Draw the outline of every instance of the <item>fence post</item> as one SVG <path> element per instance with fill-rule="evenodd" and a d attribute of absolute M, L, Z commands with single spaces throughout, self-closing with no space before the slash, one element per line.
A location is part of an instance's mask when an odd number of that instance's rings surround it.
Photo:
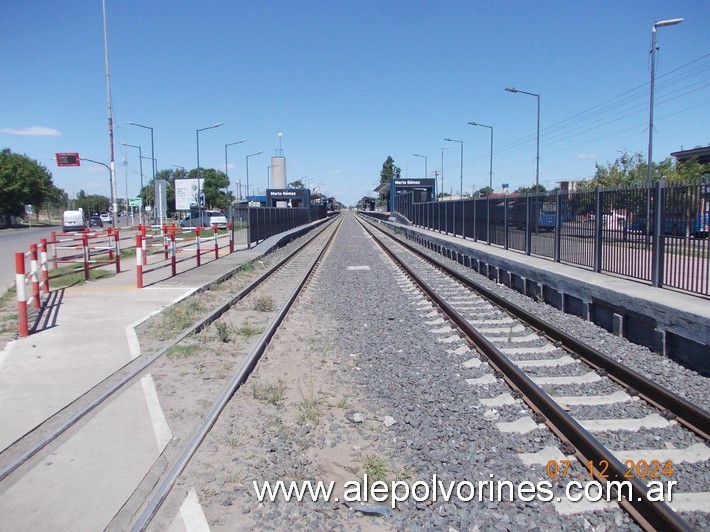
<path fill-rule="evenodd" d="M 139 225 L 139 231 L 142 237 L 141 243 L 142 251 L 142 264 L 147 266 L 147 250 L 146 246 L 147 242 L 146 235 L 146 229 L 145 225 Z"/>
<path fill-rule="evenodd" d="M 107 231 L 107 235 L 109 246 L 111 245 L 111 241 L 113 237 L 113 229 L 110 225 Z M 113 260 L 114 258 L 114 250 L 112 246 L 109 250 L 109 260 Z"/>
<path fill-rule="evenodd" d="M 169 257 L 170 237 L 168 230 L 168 226 L 164 224 L 161 228 L 161 233 L 163 238 L 164 250 L 164 258 L 166 261 Z"/>
<path fill-rule="evenodd" d="M 36 308 L 40 308 L 40 298 L 39 277 L 38 244 L 30 244 L 30 268 L 33 302 L 33 306 Z"/>
<path fill-rule="evenodd" d="M 665 238 L 664 234 L 665 230 L 664 210 L 665 198 L 665 189 L 660 181 L 655 183 L 655 201 L 653 202 L 654 218 L 654 222 L 652 247 L 651 278 L 652 286 L 660 288 L 663 284 L 664 266 L 663 262 Z"/>
<path fill-rule="evenodd" d="M 561 260 L 562 218 L 562 199 L 561 192 L 559 189 L 556 193 L 556 199 L 555 197 L 556 205 L 555 235 L 554 248 L 554 262 L 560 262 Z"/>
<path fill-rule="evenodd" d="M 16 252 L 15 255 L 16 281 L 16 292 L 18 311 L 18 322 L 19 334 L 24 337 L 29 335 L 26 295 L 25 272 L 25 260 L 23 252 Z"/>
<path fill-rule="evenodd" d="M 532 227 L 530 222 L 531 220 L 531 211 L 530 198 L 529 194 L 526 194 L 526 213 L 525 236 L 525 255 L 531 255 L 532 239 Z M 536 211 L 535 216 L 537 222 L 538 214 Z"/>
<path fill-rule="evenodd" d="M 247 249 L 251 249 L 251 209 L 247 203 L 246 213 L 247 225 Z"/>
<path fill-rule="evenodd" d="M 504 249 L 507 250 L 509 249 L 509 228 L 508 205 L 508 199 L 506 196 L 503 201 L 504 209 L 504 217 L 503 215 L 504 223 Z"/>
<path fill-rule="evenodd" d="M 602 192 L 597 188 L 595 191 L 595 219 L 594 242 L 594 271 L 598 273 L 602 272 L 603 263 L 602 259 L 603 245 L 603 236 L 602 231 L 603 227 L 602 220 L 603 215 L 602 208 L 603 204 L 602 199 Z"/>
<path fill-rule="evenodd" d="M 231 221 L 228 225 L 229 248 L 229 250 L 230 254 L 234 252 L 234 226 L 232 222 Z"/>
<path fill-rule="evenodd" d="M 177 274 L 176 269 L 176 263 L 177 265 L 176 256 L 176 236 L 175 227 L 173 226 L 170 232 L 170 242 L 171 264 L 172 276 L 175 276 Z"/>
<path fill-rule="evenodd" d="M 195 230 L 196 253 L 196 263 L 198 267 L 201 265 L 201 260 L 200 239 L 200 227 L 196 227 Z"/>
<path fill-rule="evenodd" d="M 142 236 L 140 230 L 136 236 L 136 262 L 137 288 L 143 288 L 143 276 L 142 272 L 143 258 Z"/>
<path fill-rule="evenodd" d="M 120 243 L 119 230 L 117 229 L 113 232 L 114 238 L 114 244 L 116 256 L 116 273 L 120 273 L 121 269 L 121 252 Z"/>
<path fill-rule="evenodd" d="M 84 272 L 85 280 L 89 280 L 90 276 L 89 265 L 90 254 L 89 247 L 89 242 L 88 233 L 84 231 L 81 236 L 83 250 L 84 262 Z"/>
<path fill-rule="evenodd" d="M 49 279 L 47 261 L 47 242 L 46 238 L 40 238 L 40 264 L 42 279 L 42 292 L 46 294 L 49 292 Z"/>
<path fill-rule="evenodd" d="M 212 226 L 214 241 L 214 248 L 215 259 L 216 261 L 219 257 L 219 252 L 218 233 L 218 229 L 217 227 L 214 223 Z"/>

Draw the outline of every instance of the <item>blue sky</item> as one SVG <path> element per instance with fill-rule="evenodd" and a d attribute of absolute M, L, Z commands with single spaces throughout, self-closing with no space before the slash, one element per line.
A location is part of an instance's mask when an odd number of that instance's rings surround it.
<path fill-rule="evenodd" d="M 494 126 L 493 183 L 497 190 L 504 181 L 515 187 L 535 183 L 536 98 L 503 91 L 507 86 L 541 95 L 540 182 L 552 188 L 557 180 L 591 178 L 596 162 L 614 161 L 620 150 L 647 153 L 651 28 L 656 20 L 683 17 L 683 24 L 658 29 L 654 142 L 654 160 L 661 160 L 677 149 L 710 145 L 710 1 L 438 1 L 314 1 L 272 2 L 107 0 L 108 34 L 118 196 L 136 195 L 140 181 L 137 149 L 122 147 L 121 142 L 142 146 L 143 156 L 150 156 L 150 131 L 126 124 L 129 120 L 153 127 L 158 168 L 196 167 L 196 129 L 223 122 L 221 127 L 200 133 L 200 166 L 225 169 L 225 144 L 246 138 L 248 142 L 228 147 L 229 174 L 234 186 L 245 179 L 245 155 L 265 151 L 249 159 L 249 183 L 265 189 L 270 158 L 279 148 L 279 132 L 290 182 L 302 177 L 349 205 L 376 187 L 384 160 L 391 155 L 406 177 L 422 177 L 426 154 L 429 177 L 442 170 L 442 146 L 452 146 L 444 151 L 444 189 L 457 194 L 460 180 L 460 147 L 443 139 L 454 138 L 464 142 L 463 180 L 465 193 L 488 184 L 490 131 L 466 124 L 471 121 Z M 108 170 L 86 162 L 79 168 L 58 168 L 52 158 L 56 152 L 79 152 L 81 156 L 109 163 L 109 146 L 101 0 L 61 1 L 7 2 L 0 18 L 0 146 L 36 159 L 52 172 L 55 184 L 71 194 L 80 191 L 109 195 Z M 151 178 L 149 161 L 144 161 L 145 182 Z"/>

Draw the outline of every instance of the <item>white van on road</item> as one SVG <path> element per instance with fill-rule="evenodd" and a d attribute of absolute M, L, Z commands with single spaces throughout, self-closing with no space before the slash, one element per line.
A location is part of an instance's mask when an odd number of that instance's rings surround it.
<path fill-rule="evenodd" d="M 83 212 L 82 210 L 75 210 L 71 211 L 64 211 L 62 219 L 63 231 L 68 232 L 83 231 L 85 226 L 85 222 Z"/>

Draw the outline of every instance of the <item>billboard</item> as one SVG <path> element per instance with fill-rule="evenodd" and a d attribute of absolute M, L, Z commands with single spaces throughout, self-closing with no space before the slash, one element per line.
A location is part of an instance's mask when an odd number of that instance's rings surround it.
<path fill-rule="evenodd" d="M 202 196 L 202 203 L 204 206 L 204 193 L 203 189 L 204 183 L 204 178 L 185 178 L 183 179 L 175 179 L 175 194 L 176 210 L 181 211 L 187 211 L 198 208 L 198 196 Z"/>

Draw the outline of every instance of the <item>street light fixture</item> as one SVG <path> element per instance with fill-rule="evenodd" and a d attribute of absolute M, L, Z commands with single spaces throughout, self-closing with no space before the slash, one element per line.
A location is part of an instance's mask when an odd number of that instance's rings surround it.
<path fill-rule="evenodd" d="M 442 194 L 445 192 L 444 189 L 444 150 L 450 148 L 450 146 L 446 145 L 448 146 L 443 146 L 441 150 L 441 190 L 440 194 Z M 439 197 L 443 198 L 443 195 Z"/>
<path fill-rule="evenodd" d="M 414 154 L 413 155 L 424 159 L 425 163 L 425 169 L 424 178 L 427 178 L 428 174 L 428 157 L 424 155 Z"/>
<path fill-rule="evenodd" d="M 462 200 L 463 198 L 463 145 L 463 141 L 449 138 L 443 139 L 448 142 L 456 142 L 460 144 L 460 196 Z"/>
<path fill-rule="evenodd" d="M 249 158 L 260 154 L 263 154 L 263 149 L 262 151 L 252 154 L 246 156 L 246 187 L 247 205 L 248 207 L 249 199 L 248 201 L 249 185 Z"/>
<path fill-rule="evenodd" d="M 533 93 L 520 90 L 513 87 L 514 88 L 505 88 L 506 91 L 514 93 L 520 93 L 536 97 L 537 99 L 537 146 L 536 167 L 536 171 L 535 192 L 538 193 L 539 191 L 539 169 L 540 155 L 539 151 L 540 143 L 540 93 Z"/>
<path fill-rule="evenodd" d="M 198 190 L 197 201 L 198 205 L 199 217 L 200 223 L 202 223 L 202 195 L 200 178 L 201 171 L 200 164 L 200 160 L 199 153 L 200 155 L 199 144 L 199 132 L 219 127 L 223 125 L 223 123 L 218 123 L 204 128 L 196 129 L 196 136 L 197 158 L 197 168 Z"/>
<path fill-rule="evenodd" d="M 227 155 L 228 157 L 227 149 L 228 147 L 233 145 L 240 144 L 246 141 L 248 139 L 243 139 L 238 141 L 237 141 L 227 144 L 225 144 L 225 174 L 227 178 L 227 194 L 229 194 L 229 185 L 228 166 L 228 162 Z M 239 192 L 240 198 L 241 200 L 241 189 Z"/>

